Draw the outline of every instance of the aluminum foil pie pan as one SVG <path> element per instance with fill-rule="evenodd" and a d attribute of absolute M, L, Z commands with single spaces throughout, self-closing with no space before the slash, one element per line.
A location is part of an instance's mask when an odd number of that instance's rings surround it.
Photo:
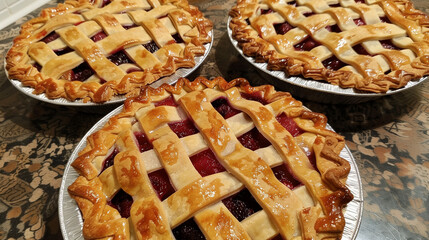
<path fill-rule="evenodd" d="M 5 73 L 7 77 L 14 87 L 15 87 L 21 92 L 28 96 L 41 101 L 51 103 L 57 105 L 69 106 L 74 107 L 84 107 L 88 106 L 95 107 L 108 104 L 118 104 L 124 101 L 127 98 L 123 95 L 115 96 L 110 100 L 104 103 L 96 103 L 90 102 L 84 103 L 82 99 L 74 101 L 70 101 L 64 98 L 53 99 L 49 99 L 44 93 L 37 95 L 33 94 L 34 88 L 28 87 L 22 85 L 21 81 L 14 79 L 10 79 L 7 71 L 5 67 Z M 205 49 L 205 53 L 201 56 L 195 57 L 195 66 L 191 68 L 181 68 L 177 69 L 175 73 L 169 76 L 163 77 L 149 85 L 155 88 L 160 86 L 165 83 L 172 84 L 176 82 L 179 78 L 188 76 L 190 74 L 199 67 L 208 55 L 210 51 L 213 44 L 213 39 L 214 37 L 213 30 L 211 30 L 208 35 L 212 38 L 211 42 L 204 45 Z M 4 65 L 6 68 L 6 60 L 4 60 Z"/>
<path fill-rule="evenodd" d="M 84 239 L 82 234 L 83 220 L 79 209 L 75 201 L 69 196 L 67 189 L 77 178 L 79 175 L 70 164 L 78 157 L 78 153 L 83 150 L 86 145 L 86 140 L 88 136 L 100 129 L 105 125 L 112 116 L 119 114 L 122 110 L 122 105 L 109 113 L 95 124 L 85 135 L 75 148 L 68 161 L 65 168 L 59 193 L 58 208 L 60 226 L 64 240 Z M 344 240 L 355 240 L 361 223 L 363 208 L 363 193 L 361 180 L 357 165 L 353 156 L 348 147 L 344 148 L 339 155 L 350 163 L 351 169 L 346 183 L 350 190 L 354 196 L 354 199 L 350 202 L 348 204 L 344 214 L 346 222 L 342 238 Z M 331 126 L 327 125 L 327 129 L 332 130 Z"/>
<path fill-rule="evenodd" d="M 285 88 L 296 97 L 300 97 L 317 102 L 330 103 L 355 103 L 362 102 L 385 96 L 391 95 L 411 89 L 424 81 L 429 77 L 423 77 L 416 81 L 411 81 L 405 86 L 399 89 L 389 90 L 385 93 L 376 93 L 364 92 L 349 88 L 343 88 L 326 82 L 308 79 L 298 76 L 287 76 L 284 71 L 273 71 L 267 69 L 267 63 L 259 63 L 254 61 L 253 57 L 246 56 L 238 45 L 238 42 L 232 36 L 232 31 L 229 26 L 232 17 L 228 17 L 227 28 L 228 36 L 235 49 L 239 52 L 241 56 L 257 69 L 281 81 L 277 84 L 272 84 L 279 90 L 285 90 L 282 88 Z"/>

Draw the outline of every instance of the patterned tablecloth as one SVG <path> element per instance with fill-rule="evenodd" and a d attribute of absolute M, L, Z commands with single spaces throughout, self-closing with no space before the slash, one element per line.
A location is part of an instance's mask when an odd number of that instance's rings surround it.
<path fill-rule="evenodd" d="M 357 239 L 429 239 L 429 80 L 415 88 L 396 94 L 357 104 L 344 105 L 319 103 L 295 96 L 313 111 L 325 113 L 328 117 L 330 125 L 338 132 L 344 135 L 358 165 L 361 176 L 364 193 L 364 209 L 362 221 Z M 72 151 L 81 138 L 97 121 L 111 110 L 114 106 L 104 108 L 94 112 L 83 112 L 77 108 L 57 106 L 32 99 L 15 89 L 5 76 L 4 69 L 0 69 L 0 239 L 62 239 L 59 226 L 57 206 L 58 193 L 65 165 Z M 239 55 L 230 42 L 226 30 L 227 12 L 235 4 L 235 0 L 202 0 L 190 2 L 200 8 L 208 18 L 214 22 L 214 45 L 207 59 L 189 78 L 192 79 L 200 75 L 208 77 L 222 76 L 227 79 L 245 76 L 253 85 L 272 84 L 279 90 L 288 90 L 286 86 L 257 70 Z M 0 32 L 0 55 L 2 59 L 12 44 L 12 39 L 18 34 L 20 24 L 38 14 L 38 9 Z M 429 0 L 414 0 L 415 7 L 429 14 Z M 56 1 L 51 1 L 48 6 L 56 5 Z"/>

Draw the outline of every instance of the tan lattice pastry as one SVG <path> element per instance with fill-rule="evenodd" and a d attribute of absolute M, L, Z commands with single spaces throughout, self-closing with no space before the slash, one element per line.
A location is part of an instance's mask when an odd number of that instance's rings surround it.
<path fill-rule="evenodd" d="M 342 87 L 373 92 L 382 92 L 403 87 L 411 80 L 419 79 L 429 73 L 429 18 L 421 12 L 415 9 L 410 1 L 406 0 L 295 0 L 278 1 L 274 0 L 238 0 L 237 4 L 230 12 L 232 19 L 230 23 L 234 38 L 238 41 L 245 55 L 252 56 L 259 62 L 268 62 L 268 70 L 282 70 L 291 75 L 298 75 L 317 80 L 325 80 L 332 84 Z"/>
<path fill-rule="evenodd" d="M 7 68 L 10 78 L 20 80 L 24 86 L 34 87 L 34 94 L 45 93 L 48 98 L 65 98 L 71 101 L 81 98 L 85 101 L 102 102 L 109 100 L 115 95 L 124 94 L 132 95 L 138 93 L 140 88 L 162 77 L 170 75 L 178 68 L 189 68 L 195 66 L 194 57 L 203 55 L 206 50 L 203 45 L 212 41 L 209 32 L 212 28 L 211 22 L 202 16 L 201 12 L 185 0 L 114 0 L 96 1 L 82 0 L 80 1 L 69 1 L 54 8 L 43 9 L 40 16 L 22 25 L 21 31 L 7 55 Z"/>
<path fill-rule="evenodd" d="M 87 144 L 72 165 L 81 175 L 68 189 L 70 195 L 76 200 L 84 218 L 83 233 L 87 239 L 108 237 L 127 238 L 134 234 L 138 239 L 165 239 L 174 237 L 178 239 L 199 239 L 204 236 L 208 239 L 251 239 L 291 239 L 300 235 L 304 239 L 341 236 L 345 223 L 342 209 L 354 197 L 344 184 L 350 169 L 350 163 L 338 156 L 345 144 L 342 136 L 326 129 L 326 116 L 303 109 L 301 102 L 294 99 L 288 93 L 276 92 L 272 86 L 251 87 L 245 79 L 235 79 L 229 83 L 220 77 L 211 81 L 203 78 L 198 78 L 192 82 L 181 78 L 175 86 L 165 85 L 158 89 L 146 88 L 142 95 L 127 100 L 121 113 L 115 116 L 100 130 L 88 137 Z"/>

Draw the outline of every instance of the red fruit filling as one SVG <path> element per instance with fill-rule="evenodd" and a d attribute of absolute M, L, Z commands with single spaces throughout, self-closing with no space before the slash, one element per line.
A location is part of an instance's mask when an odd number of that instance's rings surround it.
<path fill-rule="evenodd" d="M 112 207 L 118 210 L 122 218 L 128 218 L 130 215 L 130 210 L 133 203 L 133 199 L 131 196 L 121 189 L 120 189 L 111 200 L 107 201 L 107 204 Z"/>
<path fill-rule="evenodd" d="M 333 25 L 324 27 L 329 31 L 331 32 L 335 32 L 337 33 L 341 32 L 341 30 L 337 24 Z"/>
<path fill-rule="evenodd" d="M 320 44 L 311 37 L 308 37 L 302 41 L 294 46 L 295 50 L 300 51 L 309 51 L 315 47 L 319 46 Z"/>
<path fill-rule="evenodd" d="M 192 218 L 181 224 L 172 230 L 173 234 L 177 240 L 202 240 L 206 239 L 205 237 L 193 219 Z"/>
<path fill-rule="evenodd" d="M 365 0 L 355 0 L 356 3 L 365 3 Z"/>
<path fill-rule="evenodd" d="M 148 51 L 152 53 L 156 52 L 159 48 L 154 41 L 152 41 L 146 44 L 143 44 L 143 45 Z"/>
<path fill-rule="evenodd" d="M 296 6 L 296 1 L 292 1 L 290 2 L 286 3 L 289 5 Z"/>
<path fill-rule="evenodd" d="M 304 133 L 304 131 L 298 127 L 298 126 L 294 120 L 286 115 L 287 114 L 283 113 L 276 117 L 276 118 L 279 123 L 294 137 L 295 137 L 303 133 Z"/>
<path fill-rule="evenodd" d="M 171 36 L 174 38 L 174 39 L 176 43 L 184 43 L 183 38 L 182 40 L 181 36 L 177 33 Z"/>
<path fill-rule="evenodd" d="M 280 234 L 271 239 L 272 240 L 283 240 L 283 239 Z"/>
<path fill-rule="evenodd" d="M 276 31 L 276 33 L 282 35 L 286 33 L 295 27 L 293 27 L 293 26 L 286 22 L 283 23 L 275 24 L 274 23 L 274 27 Z"/>
<path fill-rule="evenodd" d="M 140 152 L 142 152 L 147 151 L 153 149 L 153 145 L 152 144 L 147 137 L 143 132 L 134 132 L 134 136 L 136 137 L 139 147 Z"/>
<path fill-rule="evenodd" d="M 167 198 L 176 191 L 174 189 L 171 184 L 168 176 L 164 169 L 160 169 L 160 170 L 150 173 L 148 175 L 152 185 L 158 196 L 161 201 L 162 201 Z"/>
<path fill-rule="evenodd" d="M 185 120 L 173 123 L 168 123 L 169 126 L 176 135 L 180 138 L 195 134 L 199 132 L 197 128 L 195 127 L 194 122 L 189 119 L 187 119 Z"/>
<path fill-rule="evenodd" d="M 388 18 L 387 16 L 383 16 L 385 17 L 380 17 L 381 22 L 384 23 L 391 23 L 391 22 Z"/>
<path fill-rule="evenodd" d="M 72 68 L 70 80 L 71 79 L 73 81 L 84 81 L 86 80 L 94 74 L 94 72 L 86 62 L 84 62 L 77 67 L 73 69 Z"/>
<path fill-rule="evenodd" d="M 190 157 L 190 159 L 193 165 L 200 175 L 204 177 L 210 175 L 221 172 L 226 171 L 225 169 L 219 162 L 216 158 L 213 152 L 209 149 L 208 149 L 204 151 L 196 154 Z"/>
<path fill-rule="evenodd" d="M 329 5 L 331 8 L 337 7 L 341 7 L 340 3 L 335 4 Z"/>
<path fill-rule="evenodd" d="M 236 194 L 223 200 L 222 201 L 232 214 L 238 221 L 242 221 L 243 220 L 249 216 L 263 209 L 261 207 L 246 188 Z"/>
<path fill-rule="evenodd" d="M 136 27 L 140 26 L 139 25 L 133 24 L 129 25 L 123 25 L 123 28 L 128 30 L 128 29 Z"/>
<path fill-rule="evenodd" d="M 67 48 L 53 50 L 57 56 L 59 56 L 73 51 L 74 50 L 69 47 L 65 47 Z"/>
<path fill-rule="evenodd" d="M 107 37 L 107 35 L 102 31 L 96 34 L 92 37 L 91 36 L 92 41 L 96 42 L 101 40 Z"/>
<path fill-rule="evenodd" d="M 42 68 L 42 66 L 36 62 L 36 64 L 35 62 L 32 66 L 34 67 L 40 72 Z"/>
<path fill-rule="evenodd" d="M 114 164 L 114 160 L 115 156 L 119 153 L 119 151 L 116 147 L 111 154 L 104 160 L 100 174 L 102 172 L 106 169 Z"/>
<path fill-rule="evenodd" d="M 266 105 L 268 102 L 263 98 L 261 90 L 256 92 L 250 93 L 241 93 L 241 96 L 244 98 L 248 100 L 257 101 L 264 105 Z"/>
<path fill-rule="evenodd" d="M 126 71 L 126 73 L 130 73 L 134 72 L 143 71 L 139 68 L 136 67 L 132 68 L 131 68 Z"/>
<path fill-rule="evenodd" d="M 107 6 L 107 5 L 111 3 L 111 0 L 103 0 L 101 7 Z"/>
<path fill-rule="evenodd" d="M 392 41 L 390 39 L 388 40 L 381 40 L 380 42 L 383 47 L 387 49 L 397 50 L 401 50 L 402 49 L 394 45 Z"/>
<path fill-rule="evenodd" d="M 275 12 L 271 9 L 261 9 L 261 15 L 272 13 Z"/>
<path fill-rule="evenodd" d="M 155 107 L 162 106 L 171 106 L 175 107 L 178 106 L 175 101 L 173 96 L 170 96 L 158 102 L 156 102 L 154 103 Z"/>
<path fill-rule="evenodd" d="M 322 63 L 325 67 L 325 68 L 333 70 L 337 70 L 345 66 L 346 66 L 346 64 L 340 60 L 335 56 L 333 56 L 329 58 L 324 60 Z"/>
<path fill-rule="evenodd" d="M 302 185 L 301 182 L 298 181 L 288 169 L 285 164 L 281 164 L 280 166 L 275 167 L 272 169 L 274 174 L 278 180 L 286 186 L 291 189 L 293 189 L 298 186 Z"/>
<path fill-rule="evenodd" d="M 250 131 L 238 137 L 239 142 L 245 147 L 254 151 L 260 148 L 265 148 L 272 144 L 260 133 L 256 127 Z"/>
<path fill-rule="evenodd" d="M 367 25 L 366 24 L 366 22 L 361 18 L 357 18 L 359 19 L 355 19 L 353 20 L 357 26 Z"/>
<path fill-rule="evenodd" d="M 357 45 L 352 48 L 359 54 L 362 55 L 368 55 L 372 56 L 372 55 L 368 53 L 364 47 L 360 44 Z"/>
<path fill-rule="evenodd" d="M 113 54 L 108 57 L 107 58 L 113 63 L 118 66 L 122 64 L 129 63 L 133 63 L 133 62 L 126 54 L 123 50 L 121 51 L 119 51 Z"/>
<path fill-rule="evenodd" d="M 308 17 L 313 15 L 316 13 L 310 12 L 302 14 L 306 17 Z"/>
<path fill-rule="evenodd" d="M 236 109 L 233 108 L 230 104 L 227 99 L 223 98 L 221 98 L 214 100 L 212 103 L 213 106 L 223 117 L 225 119 L 229 118 L 239 113 L 240 113 L 240 111 Z"/>
<path fill-rule="evenodd" d="M 59 34 L 58 34 L 55 32 L 51 32 L 51 33 L 44 37 L 41 41 L 45 42 L 46 44 L 55 40 L 60 37 Z"/>
<path fill-rule="evenodd" d="M 248 25 L 251 25 L 250 20 L 248 18 L 245 20 Z"/>

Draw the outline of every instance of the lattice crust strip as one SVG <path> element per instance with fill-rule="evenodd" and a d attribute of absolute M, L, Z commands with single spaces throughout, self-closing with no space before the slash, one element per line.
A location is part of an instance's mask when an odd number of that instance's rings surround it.
<path fill-rule="evenodd" d="M 259 62 L 267 61 L 269 70 L 282 70 L 291 75 L 299 75 L 316 80 L 323 80 L 340 87 L 379 93 L 405 86 L 409 81 L 419 79 L 429 73 L 429 17 L 414 8 L 410 0 L 376 0 L 372 1 L 356 0 L 290 0 L 284 1 L 262 0 L 254 0 L 248 1 L 238 0 L 236 5 L 230 12 L 231 19 L 230 26 L 233 36 L 237 40 L 245 55 L 252 56 Z"/>
<path fill-rule="evenodd" d="M 127 100 L 121 113 L 111 118 L 105 126 L 87 139 L 87 145 L 71 165 L 82 175 L 67 189 L 79 206 L 84 220 L 83 231 L 85 238 L 129 238 L 131 233 L 139 239 L 179 239 L 184 237 L 180 229 L 191 222 L 196 224 L 194 228 L 208 239 L 226 239 L 232 235 L 242 239 L 271 239 L 277 237 L 288 239 L 300 236 L 304 239 L 330 237 L 341 237 L 345 222 L 342 210 L 353 197 L 345 184 L 351 166 L 338 155 L 345 144 L 342 136 L 326 129 L 327 120 L 324 115 L 308 111 L 287 93 L 275 91 L 272 86 L 251 87 L 245 79 L 236 79 L 228 83 L 220 77 L 211 81 L 201 77 L 191 82 L 183 78 L 174 86 L 164 85 L 157 89 L 146 88 L 140 96 Z M 232 204 L 238 196 L 253 200 L 254 207 L 251 213 L 244 216 Z M 278 174 L 281 167 L 289 170 L 299 184 L 287 185 Z M 158 187 L 160 172 L 165 172 L 173 190 L 167 195 L 163 195 L 167 190 Z M 205 156 L 203 162 L 211 156 L 218 164 L 207 162 L 210 174 L 201 168 L 195 155 Z M 129 203 L 116 206 L 117 196 L 124 191 Z M 251 144 L 258 139 L 265 139 L 258 148 Z M 295 124 L 293 128 L 284 125 L 284 121 Z M 127 204 L 129 209 L 127 214 L 123 210 Z M 312 153 L 316 162 L 310 161 Z"/>
<path fill-rule="evenodd" d="M 44 9 L 38 17 L 24 24 L 20 33 L 6 57 L 10 79 L 19 79 L 26 86 L 34 87 L 34 94 L 45 93 L 48 98 L 65 98 L 71 101 L 81 98 L 85 101 L 102 102 L 107 101 L 116 95 L 124 94 L 133 95 L 138 93 L 140 88 L 162 77 L 173 74 L 178 68 L 189 68 L 195 66 L 195 57 L 203 55 L 206 51 L 204 44 L 211 42 L 210 32 L 213 24 L 202 15 L 200 11 L 185 0 L 173 1 L 165 0 L 93 1 L 86 0 L 82 1 L 67 1 L 54 8 Z"/>

